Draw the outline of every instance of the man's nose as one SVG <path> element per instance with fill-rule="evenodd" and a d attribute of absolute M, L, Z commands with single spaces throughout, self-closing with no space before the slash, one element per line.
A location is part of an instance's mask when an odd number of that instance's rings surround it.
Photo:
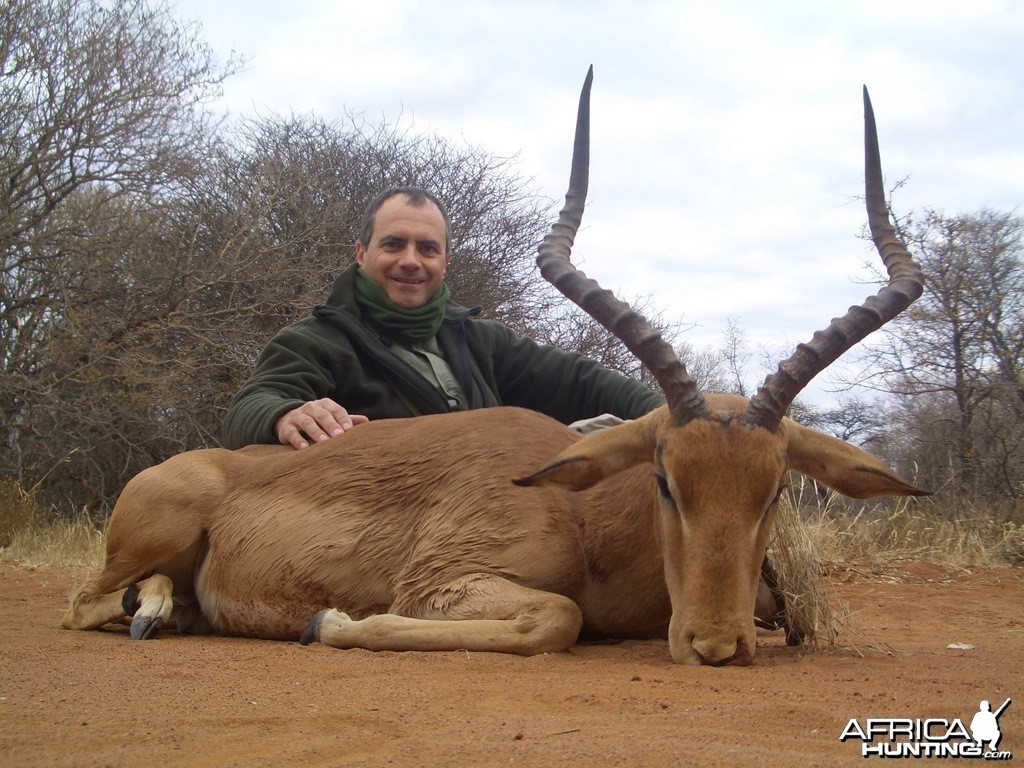
<path fill-rule="evenodd" d="M 410 244 L 402 250 L 398 260 L 399 265 L 405 268 L 418 268 L 419 264 L 419 261 L 415 246 L 414 244 Z"/>

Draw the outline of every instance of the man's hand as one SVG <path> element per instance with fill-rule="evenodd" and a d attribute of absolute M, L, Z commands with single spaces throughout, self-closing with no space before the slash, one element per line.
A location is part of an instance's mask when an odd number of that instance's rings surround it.
<path fill-rule="evenodd" d="M 345 408 L 327 397 L 322 399 L 308 402 L 282 415 L 275 424 L 275 434 L 281 444 L 290 445 L 297 449 L 307 448 L 312 442 L 322 442 L 343 434 L 354 426 L 368 421 L 367 416 L 349 414 Z"/>

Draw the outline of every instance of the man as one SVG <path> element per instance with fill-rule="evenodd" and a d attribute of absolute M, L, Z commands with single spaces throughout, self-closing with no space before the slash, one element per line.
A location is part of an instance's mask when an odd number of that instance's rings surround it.
<path fill-rule="evenodd" d="M 582 356 L 537 344 L 495 321 L 470 319 L 480 310 L 469 310 L 451 302 L 443 280 L 451 255 L 451 227 L 446 211 L 434 195 L 416 187 L 395 187 L 379 194 L 367 210 L 355 251 L 356 263 L 340 273 L 326 304 L 316 307 L 311 316 L 281 330 L 263 350 L 252 375 L 240 390 L 226 416 L 223 443 L 231 449 L 254 443 L 280 443 L 300 449 L 338 436 L 369 419 L 402 417 L 500 405 L 515 405 L 541 411 L 566 424 L 608 413 L 627 419 L 640 416 L 665 402 L 661 395 Z"/>

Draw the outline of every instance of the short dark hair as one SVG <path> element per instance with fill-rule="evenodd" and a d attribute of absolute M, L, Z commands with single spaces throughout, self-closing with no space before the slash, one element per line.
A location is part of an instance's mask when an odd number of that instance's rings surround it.
<path fill-rule="evenodd" d="M 375 218 L 380 207 L 389 199 L 398 195 L 404 195 L 409 198 L 409 203 L 417 207 L 429 202 L 434 204 L 441 212 L 445 225 L 446 254 L 451 252 L 452 238 L 451 225 L 448 213 L 445 207 L 434 194 L 422 188 L 413 186 L 395 186 L 384 190 L 377 194 L 372 200 L 365 211 L 359 233 L 359 240 L 364 247 L 368 247 L 372 238 Z"/>

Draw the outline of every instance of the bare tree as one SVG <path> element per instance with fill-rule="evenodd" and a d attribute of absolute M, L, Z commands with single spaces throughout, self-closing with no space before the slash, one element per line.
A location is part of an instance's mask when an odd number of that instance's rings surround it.
<path fill-rule="evenodd" d="M 204 119 L 193 107 L 218 93 L 221 82 L 234 71 L 234 62 L 218 68 L 211 52 L 197 40 L 195 27 L 179 25 L 163 5 L 152 6 L 140 0 L 100 3 L 93 0 L 11 0 L 0 13 L 0 83 L 0 130 L 4 143 L 0 242 L 4 249 L 4 275 L 9 279 L 20 271 L 36 269 L 54 254 L 39 253 L 41 229 L 51 238 L 57 234 L 48 218 L 75 192 L 87 186 L 93 187 L 93 206 L 127 193 L 154 194 L 177 179 L 181 164 L 191 158 L 197 121 Z M 9 310 L 16 296 L 4 295 Z"/>
<path fill-rule="evenodd" d="M 736 319 L 729 317 L 723 334 L 722 358 L 728 373 L 728 383 L 726 391 L 736 394 L 745 396 L 749 395 L 751 390 L 747 387 L 744 381 L 746 370 L 750 357 L 750 353 L 747 347 L 745 332 Z M 771 362 L 767 370 L 771 370 Z"/>
<path fill-rule="evenodd" d="M 940 483 L 950 482 L 970 494 L 1020 496 L 1024 491 L 1024 456 L 1021 452 L 1024 419 L 1024 221 L 1015 215 L 984 210 L 972 215 L 947 216 L 929 211 L 919 220 L 907 220 L 902 225 L 904 237 L 917 256 L 926 276 L 925 294 L 910 310 L 887 327 L 885 341 L 867 361 L 877 373 L 864 381 L 898 398 L 903 428 L 915 437 L 913 455 Z"/>
<path fill-rule="evenodd" d="M 883 404 L 852 396 L 840 397 L 837 404 L 823 408 L 806 407 L 798 414 L 792 414 L 801 423 L 831 434 L 844 441 L 860 445 L 868 444 L 889 424 Z"/>
<path fill-rule="evenodd" d="M 94 360 L 99 350 L 87 350 L 79 340 L 63 351 L 65 366 L 58 374 L 52 363 L 53 338 L 69 339 L 82 314 L 76 297 L 84 286 L 98 286 L 105 269 L 118 267 L 103 258 L 94 258 L 94 245 L 108 253 L 121 243 L 112 233 L 123 234 L 131 224 L 146 228 L 151 215 L 138 215 L 134 199 L 146 199 L 153 206 L 180 182 L 207 130 L 205 114 L 195 108 L 214 94 L 239 62 L 218 65 L 209 49 L 198 40 L 195 27 L 175 22 L 165 4 L 152 5 L 140 0 L 13 0 L 0 8 L 0 136 L 4 149 L 0 163 L 0 249 L 3 255 L 0 283 L 0 419 L 5 447 L 3 469 L 22 478 L 34 444 L 42 445 L 63 427 L 39 418 L 53 411 L 40 392 L 56 393 L 64 383 L 85 381 L 93 372 L 84 356 Z"/>

